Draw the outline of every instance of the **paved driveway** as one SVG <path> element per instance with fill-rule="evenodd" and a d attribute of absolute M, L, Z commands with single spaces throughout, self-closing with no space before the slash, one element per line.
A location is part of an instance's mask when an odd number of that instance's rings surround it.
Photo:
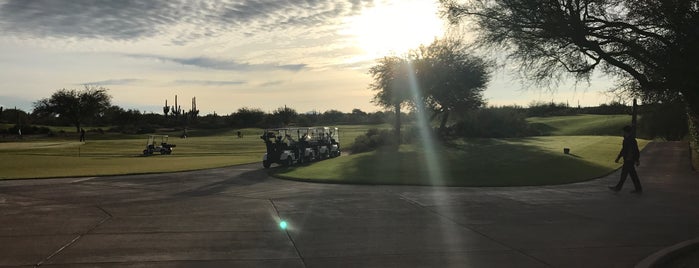
<path fill-rule="evenodd" d="M 641 196 L 628 193 L 633 187 L 629 180 L 623 192 L 614 194 L 605 187 L 616 183 L 618 172 L 605 178 L 577 184 L 541 187 L 482 188 L 335 185 L 295 182 L 269 178 L 259 164 L 181 173 L 127 176 L 9 181 L 0 181 L 0 266 L 107 267 L 377 267 L 630 267 L 648 255 L 664 247 L 699 236 L 699 177 L 689 170 L 686 143 L 651 143 L 644 151 L 639 172 L 646 191 Z M 289 224 L 285 231 L 278 226 L 281 218 Z"/>

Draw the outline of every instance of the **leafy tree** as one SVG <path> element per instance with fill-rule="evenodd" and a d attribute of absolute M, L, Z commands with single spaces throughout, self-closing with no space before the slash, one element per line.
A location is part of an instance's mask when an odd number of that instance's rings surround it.
<path fill-rule="evenodd" d="M 102 116 L 103 124 L 124 126 L 127 125 L 137 125 L 143 122 L 143 114 L 138 110 L 134 109 L 130 109 L 126 110 L 118 106 L 114 105 L 105 109 Z"/>
<path fill-rule="evenodd" d="M 659 137 L 668 140 L 681 140 L 688 132 L 686 110 L 682 105 L 678 105 L 675 103 L 658 103 L 654 104 L 643 105 L 640 110 L 639 131 L 640 133 L 648 136 L 648 138 L 654 138 Z"/>
<path fill-rule="evenodd" d="M 291 122 L 292 122 L 297 119 L 298 115 L 298 113 L 292 108 L 291 108 L 284 106 L 285 107 L 280 107 L 273 111 L 271 115 L 272 120 L 271 121 L 277 124 L 280 124 L 284 126 L 289 126 Z"/>
<path fill-rule="evenodd" d="M 377 92 L 374 97 L 373 102 L 385 108 L 393 109 L 395 113 L 394 129 L 396 137 L 396 140 L 400 140 L 401 118 L 401 107 L 409 103 L 412 97 L 409 91 L 408 78 L 409 63 L 407 59 L 395 56 L 380 58 L 377 64 L 369 69 L 369 73 L 372 77 L 374 81 L 370 84 L 369 88 Z"/>
<path fill-rule="evenodd" d="M 346 121 L 345 120 L 345 114 L 340 111 L 332 109 L 327 111 L 325 111 L 322 115 L 324 123 L 325 122 L 329 124 L 335 124 Z"/>
<path fill-rule="evenodd" d="M 463 42 L 456 39 L 440 39 L 427 46 L 422 46 L 415 51 L 416 71 L 426 106 L 434 110 L 434 116 L 441 115 L 440 132 L 444 132 L 451 111 L 457 111 L 463 114 L 470 110 L 480 107 L 485 104 L 482 93 L 490 78 L 489 63 L 480 58 L 469 55 Z"/>
<path fill-rule="evenodd" d="M 27 113 L 20 109 L 14 108 L 16 109 L 7 109 L 0 113 L 0 122 L 4 122 L 16 124 L 17 125 L 28 124 L 29 119 L 29 115 Z"/>
<path fill-rule="evenodd" d="M 392 107 L 396 114 L 400 114 L 400 108 L 405 105 L 416 107 L 415 101 L 423 102 L 425 106 L 434 112 L 434 117 L 441 114 L 440 130 L 444 130 L 451 111 L 465 112 L 471 109 L 479 107 L 484 104 L 482 93 L 490 77 L 489 68 L 489 63 L 482 59 L 469 55 L 463 42 L 453 39 L 436 40 L 428 46 L 422 46 L 412 52 L 406 57 L 386 57 L 380 60 L 377 65 L 369 69 L 374 81 L 369 87 L 377 92 L 373 102 L 387 108 Z M 411 75 L 422 98 L 417 101 L 410 91 Z M 401 117 L 397 116 L 395 125 L 397 137 L 399 136 L 400 122 Z"/>
<path fill-rule="evenodd" d="M 473 24 L 472 30 L 477 33 L 476 43 L 481 46 L 507 51 L 509 58 L 519 63 L 521 72 L 535 81 L 544 83 L 554 81 L 567 72 L 579 79 L 588 79 L 593 71 L 599 67 L 606 73 L 616 77 L 625 92 L 643 97 L 647 101 L 670 101 L 681 99 L 687 107 L 691 125 L 698 123 L 699 107 L 699 53 L 699 30 L 699 0 L 646 1 L 636 0 L 475 0 L 467 1 L 441 0 L 449 19 L 455 23 L 466 21 Z M 694 128 L 695 141 L 699 137 Z"/>
<path fill-rule="evenodd" d="M 54 116 L 67 120 L 72 124 L 76 126 L 76 131 L 80 133 L 81 125 L 85 121 L 102 115 L 105 110 L 110 107 L 111 96 L 107 94 L 107 89 L 101 87 L 89 86 L 87 84 L 83 90 L 73 90 L 62 89 L 57 91 L 49 98 L 42 99 L 34 103 L 34 113 L 40 116 Z"/>
<path fill-rule="evenodd" d="M 360 109 L 356 108 L 354 108 L 348 116 L 351 123 L 356 124 L 366 123 L 368 115 L 368 114 Z"/>
<path fill-rule="evenodd" d="M 244 128 L 247 127 L 253 127 L 257 126 L 264 120 L 265 114 L 263 110 L 256 108 L 252 108 L 244 107 L 238 109 L 235 113 L 231 115 L 231 119 L 236 127 Z"/>

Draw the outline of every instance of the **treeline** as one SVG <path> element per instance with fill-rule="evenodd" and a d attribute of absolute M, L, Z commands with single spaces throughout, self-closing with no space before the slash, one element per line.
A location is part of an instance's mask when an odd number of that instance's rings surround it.
<path fill-rule="evenodd" d="M 91 132 L 110 132 L 132 134 L 154 133 L 161 129 L 181 130 L 185 128 L 211 129 L 232 128 L 269 128 L 291 126 L 344 125 L 364 125 L 381 124 L 394 121 L 396 113 L 389 111 L 365 112 L 359 109 L 354 109 L 349 113 L 333 110 L 321 112 L 299 113 L 291 107 L 280 107 L 270 112 L 266 112 L 261 109 L 244 107 L 229 115 L 210 114 L 202 116 L 193 116 L 189 114 L 169 115 L 142 112 L 134 109 L 126 109 L 116 106 L 111 106 L 101 113 L 85 119 L 85 130 Z M 500 138 L 548 135 L 527 122 L 527 117 L 561 116 L 583 114 L 631 114 L 632 107 L 618 102 L 614 102 L 593 107 L 572 107 L 564 103 L 530 103 L 529 107 L 515 106 L 507 106 L 480 108 L 454 116 L 447 129 L 446 136 L 456 137 Z M 680 140 L 688 134 L 686 111 L 681 103 L 658 103 L 639 106 L 639 136 L 645 138 L 661 138 L 669 140 Z M 71 126 L 71 122 L 66 118 L 51 116 L 43 116 L 39 113 L 28 113 L 19 109 L 0 109 L 0 135 L 16 135 L 20 131 L 25 135 L 43 134 L 54 135 L 47 126 Z M 412 113 L 402 113 L 401 117 L 404 122 L 409 123 L 413 117 Z M 407 140 L 413 131 L 407 131 L 404 136 Z"/>
<path fill-rule="evenodd" d="M 116 106 L 111 106 L 99 114 L 85 118 L 82 123 L 86 131 L 111 132 L 130 134 L 152 133 L 164 128 L 179 130 L 186 128 L 213 129 L 228 128 L 269 128 L 293 126 L 303 126 L 356 124 L 381 124 L 394 118 L 394 112 L 365 112 L 359 109 L 353 109 L 349 114 L 336 110 L 331 110 L 320 112 L 298 113 L 295 109 L 288 107 L 281 107 L 270 112 L 266 112 L 258 108 L 240 108 L 236 112 L 226 115 L 220 115 L 215 113 L 202 116 L 193 116 L 187 113 L 177 115 L 173 114 L 166 115 L 142 112 L 135 109 L 126 109 Z M 47 126 L 71 126 L 72 122 L 68 118 L 53 116 L 45 116 L 40 113 L 28 113 L 19 109 L 0 110 L 0 134 L 17 134 L 20 130 L 23 135 L 42 134 L 52 134 Z"/>
<path fill-rule="evenodd" d="M 631 114 L 632 110 L 632 107 L 616 101 L 613 101 L 608 104 L 602 104 L 598 106 L 590 107 L 571 106 L 567 103 L 541 102 L 533 102 L 528 105 L 528 107 L 516 106 L 518 105 L 497 107 L 495 108 L 501 108 L 519 110 L 527 117 L 537 117 L 560 116 L 583 114 L 597 114 L 602 115 L 625 114 Z"/>

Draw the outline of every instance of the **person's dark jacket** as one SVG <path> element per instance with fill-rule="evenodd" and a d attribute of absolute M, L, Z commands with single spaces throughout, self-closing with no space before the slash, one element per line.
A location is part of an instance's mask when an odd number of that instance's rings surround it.
<path fill-rule="evenodd" d="M 625 162 L 626 161 L 631 161 L 638 162 L 640 159 L 640 153 L 637 142 L 634 137 L 624 137 L 622 148 L 618 156 L 619 157 L 623 157 Z"/>

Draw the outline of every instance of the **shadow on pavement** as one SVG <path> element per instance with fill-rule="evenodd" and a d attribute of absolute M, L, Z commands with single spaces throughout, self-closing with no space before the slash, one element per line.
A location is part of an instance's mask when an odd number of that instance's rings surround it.
<path fill-rule="evenodd" d="M 196 188 L 181 192 L 176 194 L 178 196 L 186 196 L 195 197 L 212 195 L 222 193 L 230 188 L 240 186 L 250 186 L 267 180 L 268 175 L 266 171 L 262 169 L 241 173 L 236 176 L 232 176 L 226 179 L 201 186 Z"/>

